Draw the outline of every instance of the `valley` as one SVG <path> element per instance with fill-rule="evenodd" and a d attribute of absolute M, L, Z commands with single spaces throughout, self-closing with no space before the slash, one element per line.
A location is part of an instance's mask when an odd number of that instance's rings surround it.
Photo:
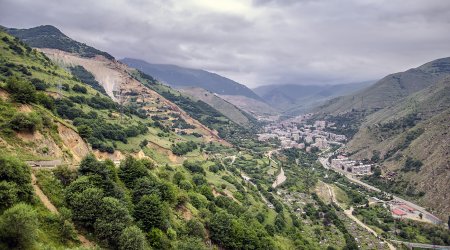
<path fill-rule="evenodd" d="M 288 105 L 278 100 L 276 91 L 268 90 L 273 99 L 270 103 L 245 86 L 213 73 L 170 65 L 151 64 L 135 59 L 117 60 L 109 54 L 74 40 L 50 25 L 26 29 L 0 29 L 0 249 L 333 249 L 402 249 L 412 246 L 449 249 L 450 235 L 446 221 L 449 211 L 448 183 L 449 121 L 449 58 L 439 59 L 402 73 L 390 75 L 375 83 L 369 82 L 348 86 L 338 86 L 329 94 L 321 87 Z"/>

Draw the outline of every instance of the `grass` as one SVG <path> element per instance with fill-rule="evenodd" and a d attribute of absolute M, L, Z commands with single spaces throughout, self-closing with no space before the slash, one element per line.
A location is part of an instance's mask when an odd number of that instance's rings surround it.
<path fill-rule="evenodd" d="M 61 183 L 58 179 L 56 179 L 52 172 L 49 170 L 38 170 L 35 175 L 36 175 L 38 185 L 50 200 L 57 208 L 62 207 L 65 205 L 64 198 L 64 189 Z"/>
<path fill-rule="evenodd" d="M 333 190 L 336 197 L 337 202 L 345 209 L 347 209 L 351 203 L 351 202 L 345 191 L 344 191 L 340 188 L 335 185 L 332 185 Z"/>

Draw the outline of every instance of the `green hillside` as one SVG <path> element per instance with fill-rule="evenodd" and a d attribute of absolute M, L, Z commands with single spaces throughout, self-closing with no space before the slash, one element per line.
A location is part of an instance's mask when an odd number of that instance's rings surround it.
<path fill-rule="evenodd" d="M 109 59 L 114 59 L 114 57 L 107 53 L 96 49 L 83 43 L 78 42 L 68 37 L 55 27 L 50 25 L 44 25 L 27 29 L 4 28 L 8 33 L 20 39 L 27 44 L 32 47 L 39 48 L 47 48 L 56 49 L 60 50 L 79 54 L 85 57 L 93 57 L 97 55 L 102 55 Z"/>
<path fill-rule="evenodd" d="M 231 120 L 240 125 L 245 127 L 249 127 L 256 122 L 255 118 L 246 113 L 238 108 L 232 104 L 224 100 L 218 96 L 206 90 L 199 88 L 187 88 L 179 90 L 195 99 L 200 100 L 205 102 L 226 116 Z"/>
<path fill-rule="evenodd" d="M 132 103 L 120 105 L 94 88 L 93 82 L 87 83 L 55 64 L 43 54 L 5 33 L 0 31 L 0 128 L 0 249 L 38 249 L 47 248 L 61 249 L 98 247 L 110 249 L 202 249 L 216 248 L 233 249 L 286 249 L 299 248 L 318 249 L 330 245 L 319 241 L 315 232 L 331 229 L 332 243 L 342 247 L 347 243 L 338 237 L 343 233 L 335 226 L 322 224 L 315 213 L 304 217 L 312 226 L 301 223 L 292 208 L 283 205 L 269 188 L 274 178 L 265 174 L 270 164 L 268 158 L 259 153 L 252 153 L 256 146 L 231 163 L 230 157 L 239 155 L 236 149 L 213 141 L 205 143 L 201 134 L 175 132 L 175 128 L 187 131 L 191 128 L 179 119 L 164 119 L 169 113 L 149 117 Z M 146 77 L 142 81 L 207 125 L 218 130 L 220 135 L 232 139 L 251 142 L 252 136 L 241 135 L 237 126 L 206 103 L 194 101 Z M 31 168 L 22 161 L 37 160 L 53 161 L 61 158 L 62 164 L 47 169 Z M 96 160 L 96 156 L 120 154 L 126 155 L 117 167 L 111 160 Z M 253 184 L 243 181 L 240 173 L 245 170 L 255 179 Z M 335 211 L 312 199 L 310 208 L 320 207 L 324 211 Z M 154 145 L 172 152 L 177 161 L 155 149 Z M 266 198 L 278 206 L 272 208 L 267 205 Z M 339 219 L 333 218 L 334 223 L 338 224 Z"/>
<path fill-rule="evenodd" d="M 332 114 L 336 115 L 352 111 L 364 111 L 369 113 L 390 106 L 399 100 L 425 88 L 441 80 L 450 75 L 450 58 L 441 58 L 425 64 L 419 67 L 402 72 L 389 75 L 380 80 L 371 86 L 356 93 L 349 95 L 333 99 L 315 109 L 315 112 L 326 114 Z"/>
<path fill-rule="evenodd" d="M 395 178 L 388 180 L 376 176 L 368 179 L 370 181 L 386 189 L 420 202 L 438 214 L 445 216 L 450 207 L 450 201 L 446 194 L 450 176 L 447 170 L 450 163 L 449 159 L 450 147 L 448 142 L 450 138 L 448 132 L 450 128 L 450 78 L 446 78 L 397 102 L 390 107 L 382 109 L 366 117 L 360 129 L 346 147 L 346 150 L 352 153 L 354 158 L 366 158 L 374 160 L 382 165 L 382 173 L 386 175 L 395 173 Z"/>

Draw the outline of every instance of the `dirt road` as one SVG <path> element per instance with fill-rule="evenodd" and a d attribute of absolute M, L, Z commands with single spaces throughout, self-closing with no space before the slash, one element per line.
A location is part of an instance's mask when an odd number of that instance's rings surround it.
<path fill-rule="evenodd" d="M 36 194 L 40 200 L 47 209 L 53 213 L 58 214 L 60 213 L 57 209 L 51 202 L 38 185 L 36 177 L 33 172 L 31 175 L 33 188 Z M 95 244 L 91 242 L 85 237 L 77 232 L 77 236 L 83 247 L 91 248 L 95 247 Z"/>
<path fill-rule="evenodd" d="M 276 178 L 275 182 L 272 185 L 273 188 L 275 188 L 280 185 L 284 182 L 286 181 L 287 177 L 285 176 L 283 168 L 281 166 L 281 168 L 280 172 Z"/>

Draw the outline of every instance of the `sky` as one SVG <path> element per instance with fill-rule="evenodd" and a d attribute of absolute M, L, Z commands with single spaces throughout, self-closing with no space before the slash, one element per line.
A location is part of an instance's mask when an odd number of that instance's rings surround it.
<path fill-rule="evenodd" d="M 61 0 L 0 0 L 0 25 L 17 28 L 26 28 L 47 24 L 54 25 L 71 38 L 107 52 L 119 59 L 126 57 L 141 59 L 153 63 L 173 64 L 181 66 L 202 69 L 217 73 L 251 87 L 272 84 L 335 84 L 379 79 L 388 74 L 403 71 L 435 59 L 450 56 L 450 0 L 444 0 L 153 0 L 79 0 L 75 1 Z"/>

